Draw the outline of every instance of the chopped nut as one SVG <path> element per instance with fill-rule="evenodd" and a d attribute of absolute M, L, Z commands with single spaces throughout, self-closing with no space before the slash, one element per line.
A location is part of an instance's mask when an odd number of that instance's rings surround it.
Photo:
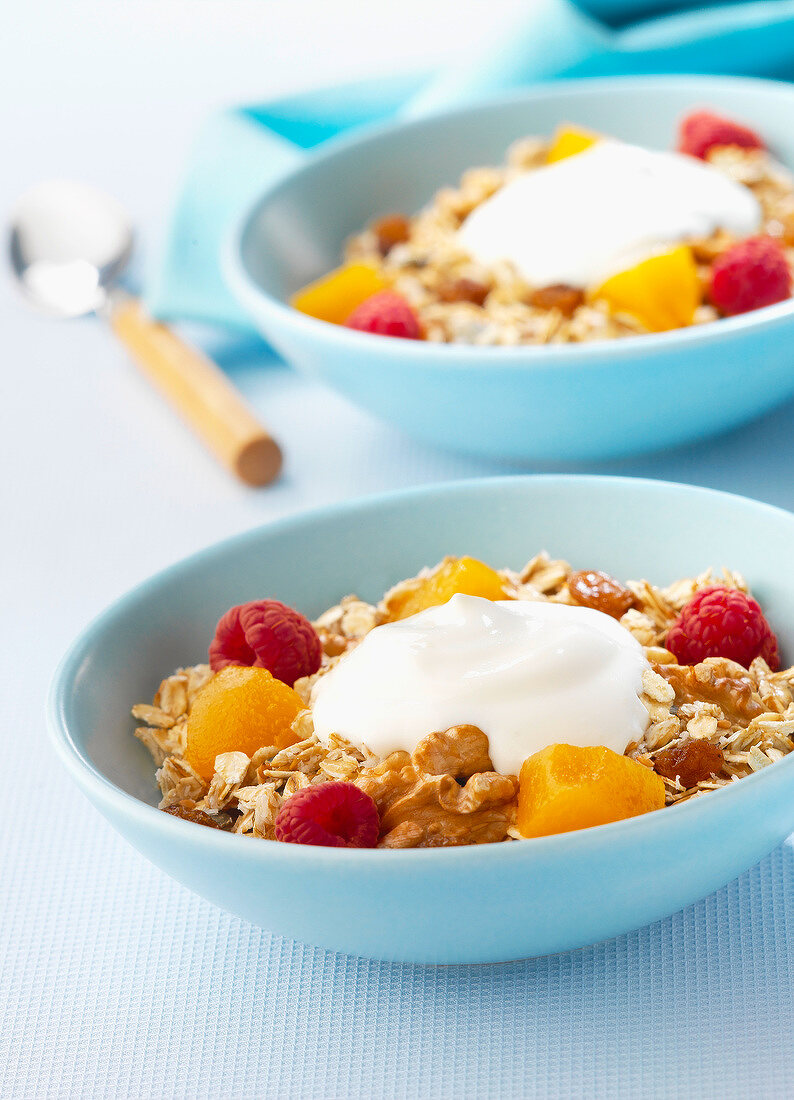
<path fill-rule="evenodd" d="M 417 770 L 433 775 L 450 775 L 457 779 L 467 779 L 478 772 L 492 772 L 493 766 L 489 753 L 488 737 L 478 727 L 470 725 L 453 726 L 444 732 L 432 733 L 419 742 L 411 757 L 411 761 Z"/>
<path fill-rule="evenodd" d="M 396 829 L 396 846 L 405 847 L 410 836 L 414 839 L 413 847 L 457 846 L 463 844 L 496 842 L 504 839 L 512 820 L 518 784 L 516 778 L 491 773 L 479 773 L 470 777 L 462 788 L 451 775 L 429 775 L 418 771 L 406 752 L 395 752 L 374 768 L 362 770 L 355 783 L 375 800 L 381 817 L 381 847 L 392 847 L 392 832 Z M 406 830 L 405 821 L 418 828 Z"/>
<path fill-rule="evenodd" d="M 658 665 L 656 671 L 669 682 L 675 693 L 676 701 L 680 704 L 700 700 L 717 703 L 727 717 L 741 725 L 747 725 L 752 719 L 764 712 L 764 707 L 747 672 L 738 665 L 723 658 L 708 658 L 696 666 Z"/>

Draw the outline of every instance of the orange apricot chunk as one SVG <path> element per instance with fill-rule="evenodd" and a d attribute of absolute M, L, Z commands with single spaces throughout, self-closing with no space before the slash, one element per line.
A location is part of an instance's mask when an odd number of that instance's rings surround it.
<path fill-rule="evenodd" d="M 701 287 L 696 264 L 691 249 L 686 246 L 679 246 L 653 256 L 609 278 L 590 294 L 591 299 L 604 300 L 613 312 L 630 314 L 638 319 L 643 326 L 652 332 L 660 332 L 692 325 L 695 312 L 701 301 Z"/>
<path fill-rule="evenodd" d="M 554 163 L 582 152 L 590 148 L 601 140 L 601 136 L 594 132 L 567 124 L 561 124 L 556 130 L 550 147 L 547 153 L 547 163 Z"/>
<path fill-rule="evenodd" d="M 239 750 L 250 757 L 260 747 L 274 745 L 280 750 L 299 740 L 291 728 L 294 719 L 306 707 L 299 695 L 264 668 L 229 666 L 219 671 L 196 696 L 188 717 L 187 729 L 186 760 L 205 779 L 212 779 L 216 755 Z"/>
<path fill-rule="evenodd" d="M 660 776 L 640 763 L 602 746 L 582 747 L 565 744 L 553 744 L 526 759 L 520 771 L 517 819 L 517 827 L 523 838 L 540 837 L 613 822 L 662 808 L 665 804 L 665 786 Z"/>
<path fill-rule="evenodd" d="M 457 594 L 479 596 L 494 601 L 506 598 L 506 582 L 495 570 L 477 559 L 465 556 L 460 558 L 447 557 L 428 577 L 420 577 L 399 586 L 386 596 L 386 609 L 389 622 L 401 620 L 431 607 L 444 604 Z"/>
<path fill-rule="evenodd" d="M 335 324 L 342 325 L 357 306 L 376 293 L 386 288 L 387 284 L 373 266 L 361 263 L 352 263 L 341 266 L 295 293 L 289 303 L 297 310 L 312 317 Z"/>

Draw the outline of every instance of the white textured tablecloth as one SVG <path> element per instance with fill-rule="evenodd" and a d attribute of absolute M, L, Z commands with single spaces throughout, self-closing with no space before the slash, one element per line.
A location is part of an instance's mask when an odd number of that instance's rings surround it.
<path fill-rule="evenodd" d="M 156 569 L 218 538 L 311 505 L 400 485 L 500 472 L 501 466 L 450 456 L 413 443 L 280 366 L 264 367 L 258 347 L 211 346 L 287 447 L 287 466 L 279 485 L 254 493 L 232 484 L 176 422 L 96 322 L 59 326 L 28 314 L 3 285 L 0 302 L 3 384 L 0 402 L 0 559 L 2 626 L 0 766 L 5 803 L 0 811 L 0 1097 L 18 1098 L 551 1097 L 631 1096 L 782 1097 L 794 1095 L 794 1055 L 789 1038 L 794 972 L 788 913 L 794 911 L 794 854 L 788 843 L 722 892 L 662 923 L 592 949 L 513 965 L 439 968 L 394 966 L 326 955 L 246 926 L 186 892 L 127 846 L 72 786 L 50 751 L 43 719 L 45 693 L 55 662 L 78 629 L 105 604 Z M 313 79 L 374 71 L 390 57 L 370 14 L 354 35 L 355 5 L 342 3 L 338 57 L 322 48 L 327 27 L 309 5 L 202 3 L 85 4 L 79 19 L 71 6 L 31 5 L 18 15 L 28 37 L 26 52 L 5 37 L 0 44 L 0 70 L 21 90 L 0 100 L 3 146 L 13 150 L 0 185 L 2 209 L 26 183 L 59 170 L 112 187 L 133 209 L 148 243 L 184 151 L 185 133 L 213 100 L 268 95 L 298 81 L 293 58 L 306 56 Z M 794 404 L 750 427 L 691 449 L 598 468 L 611 472 L 657 476 L 726 488 L 794 509 Z M 425 63 L 434 43 L 454 44 L 475 31 L 483 9 L 470 2 L 450 33 L 453 4 L 438 0 L 420 49 L 393 42 L 394 53 Z M 46 71 L 63 92 L 56 97 L 41 77 Z"/>

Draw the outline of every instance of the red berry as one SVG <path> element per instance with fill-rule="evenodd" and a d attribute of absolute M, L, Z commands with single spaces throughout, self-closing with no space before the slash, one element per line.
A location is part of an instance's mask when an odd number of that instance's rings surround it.
<path fill-rule="evenodd" d="M 297 679 L 317 671 L 321 663 L 322 649 L 320 640 L 312 625 L 302 614 L 276 600 L 262 600 L 231 607 L 219 621 L 209 651 L 210 667 L 216 672 L 229 665 L 265 668 L 275 677 L 291 687 Z"/>
<path fill-rule="evenodd" d="M 683 118 L 679 126 L 677 151 L 705 160 L 710 149 L 716 146 L 732 145 L 747 148 L 765 149 L 765 143 L 754 131 L 735 121 L 719 116 L 708 110 L 697 110 Z"/>
<path fill-rule="evenodd" d="M 785 256 L 779 244 L 769 237 L 748 238 L 733 246 L 720 256 L 712 266 L 709 296 L 713 305 L 726 315 L 739 314 L 784 300 L 791 295 L 791 273 Z"/>
<path fill-rule="evenodd" d="M 383 290 L 369 297 L 352 312 L 345 322 L 346 326 L 359 331 L 409 339 L 421 339 L 421 328 L 418 318 L 406 300 L 398 294 L 389 290 Z"/>
<path fill-rule="evenodd" d="M 731 659 L 748 668 L 754 658 L 760 655 L 774 672 L 780 667 L 777 640 L 757 602 L 741 591 L 721 586 L 714 586 L 698 591 L 683 608 L 679 617 L 668 632 L 666 646 L 676 657 L 681 664 L 695 664 L 709 657 L 722 657 Z"/>
<path fill-rule="evenodd" d="M 275 835 L 277 840 L 288 843 L 355 848 L 373 848 L 377 845 L 380 828 L 379 814 L 374 799 L 351 782 L 335 781 L 308 786 L 298 791 L 282 804 L 275 821 Z"/>

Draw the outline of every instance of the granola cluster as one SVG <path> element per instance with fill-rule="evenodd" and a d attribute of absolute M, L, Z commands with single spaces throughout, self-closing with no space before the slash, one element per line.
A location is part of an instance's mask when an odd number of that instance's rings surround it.
<path fill-rule="evenodd" d="M 380 847 L 424 847 L 496 842 L 520 837 L 515 827 L 517 779 L 494 772 L 486 735 L 475 726 L 457 726 L 445 731 L 430 731 L 411 754 L 396 751 L 383 760 L 335 735 L 324 745 L 315 737 L 309 703 L 312 684 L 388 615 L 388 609 L 418 582 L 416 577 L 395 586 L 376 607 L 349 595 L 314 622 L 324 650 L 320 672 L 296 682 L 295 688 L 307 705 L 291 726 L 298 741 L 284 750 L 265 745 L 253 754 L 226 752 L 217 756 L 211 780 L 201 778 L 185 759 L 187 721 L 195 697 L 214 675 L 207 664 L 179 670 L 161 683 L 152 704 L 138 703 L 131 711 L 140 724 L 135 732 L 154 757 L 163 810 L 238 834 L 273 839 L 276 816 L 284 800 L 308 785 L 339 779 L 353 782 L 374 799 L 381 817 Z M 709 658 L 694 666 L 680 665 L 665 647 L 667 632 L 693 594 L 716 583 L 747 592 L 742 576 L 727 570 L 716 576 L 710 571 L 660 588 L 645 580 L 629 581 L 624 589 L 602 574 L 574 572 L 568 563 L 541 552 L 519 571 L 499 570 L 507 598 L 596 606 L 599 600 L 643 646 L 651 668 L 644 675 L 642 700 L 651 718 L 643 740 L 627 745 L 626 754 L 664 777 L 668 805 L 729 784 L 782 758 L 794 749 L 794 667 L 774 673 L 760 657 L 748 669 L 725 658 Z M 424 569 L 419 578 L 433 575 Z"/>
<path fill-rule="evenodd" d="M 345 258 L 372 264 L 415 311 L 428 341 L 480 345 L 511 345 L 581 343 L 637 335 L 647 331 L 634 315 L 612 312 L 604 300 L 589 301 L 573 287 L 531 287 L 522 280 L 509 262 L 487 267 L 475 263 L 459 245 L 456 232 L 470 212 L 516 176 L 546 165 L 550 141 L 530 136 L 511 146 L 504 166 L 473 168 L 464 173 L 457 188 L 442 188 L 427 207 L 401 224 L 399 235 L 394 232 L 395 215 L 353 237 L 348 244 Z M 723 146 L 711 149 L 704 159 L 729 177 L 751 190 L 761 205 L 763 220 L 760 232 L 781 242 L 790 267 L 794 270 L 794 179 L 766 150 Z M 709 285 L 711 264 L 737 242 L 723 230 L 710 237 L 690 242 L 704 289 Z M 713 307 L 704 303 L 695 311 L 694 324 L 714 321 L 719 315 Z"/>

